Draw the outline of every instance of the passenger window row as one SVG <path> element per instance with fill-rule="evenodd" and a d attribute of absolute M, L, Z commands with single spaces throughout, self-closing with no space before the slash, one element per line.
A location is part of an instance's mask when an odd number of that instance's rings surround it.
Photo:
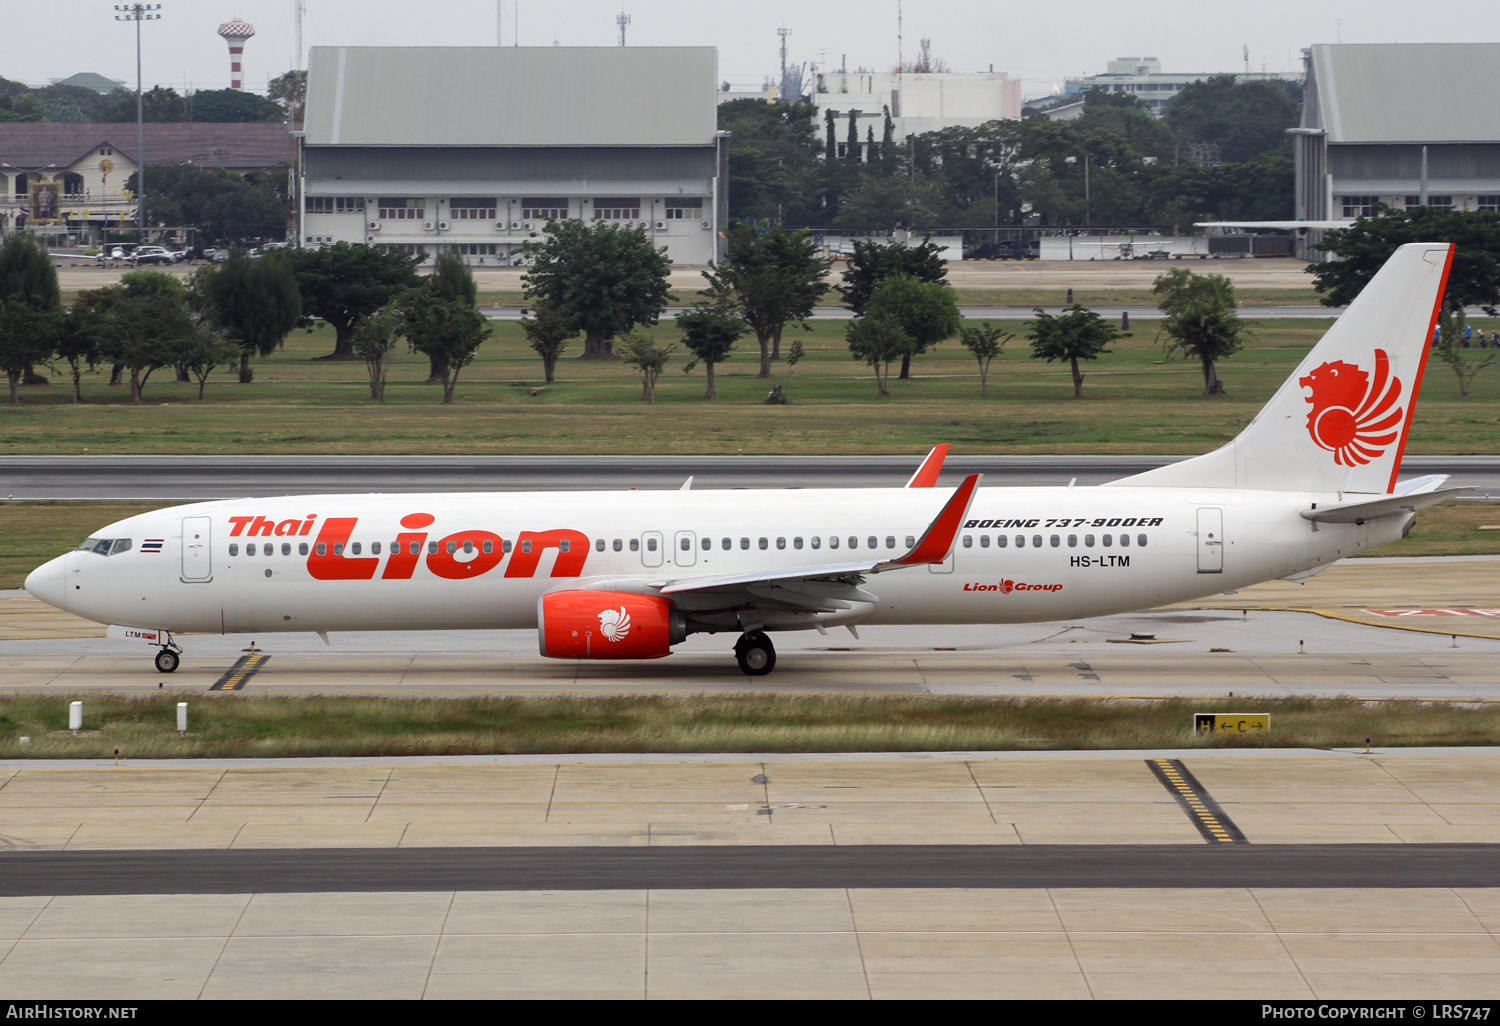
<path fill-rule="evenodd" d="M 1098 543 L 1105 547 L 1111 547 L 1117 542 L 1122 547 L 1129 547 L 1132 542 L 1128 532 L 1117 535 L 1105 534 L 1098 537 L 1092 534 L 1082 535 L 1082 546 L 1092 548 Z M 1046 538 L 1045 544 L 1055 548 L 1063 546 L 1063 536 L 1052 534 Z M 999 535 L 993 540 L 996 548 L 1007 548 L 1011 543 L 1011 536 Z M 1030 536 L 1031 547 L 1040 548 L 1044 546 L 1044 535 L 1037 534 Z M 1014 547 L 1025 548 L 1028 543 L 1027 535 L 1014 535 Z M 1066 536 L 1066 547 L 1075 548 L 1079 545 L 1079 535 L 1070 534 Z M 1135 536 L 1135 544 L 1139 547 L 1147 547 L 1149 537 L 1143 533 Z M 962 546 L 971 549 L 974 545 L 975 535 L 963 535 Z M 989 535 L 979 535 L 978 540 L 979 547 L 986 548 L 992 544 Z"/>
<path fill-rule="evenodd" d="M 743 550 L 769 550 L 773 544 L 773 539 L 766 537 L 751 538 L 742 535 L 738 540 L 728 537 L 721 538 L 718 543 L 722 551 Z M 820 536 L 805 538 L 797 535 L 791 538 L 781 536 L 774 538 L 774 547 L 779 550 L 801 550 L 807 547 L 816 550 L 822 548 L 823 540 Z M 877 536 L 865 536 L 862 547 L 873 549 L 883 548 L 893 551 L 897 546 L 897 536 L 887 535 L 883 539 Z M 845 540 L 849 549 L 861 548 L 861 537 L 849 535 Z M 704 535 L 699 542 L 705 552 L 714 549 L 714 539 Z M 617 538 L 607 545 L 618 553 L 625 547 L 625 542 Z M 830 549 L 838 549 L 842 543 L 840 537 L 828 537 L 827 544 Z M 679 543 L 680 551 L 691 551 L 691 538 L 682 537 Z M 604 538 L 595 539 L 595 550 L 601 552 L 606 551 L 607 544 Z M 647 551 L 656 551 L 656 537 L 647 537 L 646 544 Z M 638 551 L 641 543 L 638 539 L 628 539 L 629 551 Z M 907 535 L 903 541 L 908 550 L 916 544 L 915 536 Z"/>
<path fill-rule="evenodd" d="M 442 543 L 435 541 L 428 541 L 425 548 L 429 554 L 437 554 L 443 548 L 450 554 L 455 554 L 461 549 L 464 554 L 472 554 L 477 550 L 490 555 L 494 550 L 494 541 L 487 539 L 477 544 L 471 540 L 460 542 L 452 540 Z M 244 545 L 245 556 L 274 555 L 276 546 L 272 543 L 259 544 L 250 541 Z M 363 543 L 351 542 L 346 550 L 350 556 L 363 555 Z M 422 543 L 414 540 L 406 543 L 408 554 L 416 555 L 422 552 Z M 383 550 L 382 542 L 376 541 L 369 544 L 370 555 L 380 555 Z M 346 551 L 345 543 L 333 543 L 332 550 L 334 555 L 344 555 Z M 317 555 L 327 555 L 327 543 L 317 542 L 314 549 Z M 402 552 L 402 541 L 390 542 L 389 551 L 393 554 Z M 239 556 L 240 548 L 238 543 L 229 543 L 228 555 Z M 297 547 L 299 555 L 309 555 L 309 543 L 301 542 Z M 570 551 L 570 540 L 564 539 L 558 543 L 559 551 L 566 552 Z M 506 553 L 512 552 L 512 541 L 501 541 L 501 552 Z M 292 555 L 291 543 L 281 543 L 281 555 Z M 532 552 L 532 541 L 528 539 L 521 543 L 522 552 Z"/>

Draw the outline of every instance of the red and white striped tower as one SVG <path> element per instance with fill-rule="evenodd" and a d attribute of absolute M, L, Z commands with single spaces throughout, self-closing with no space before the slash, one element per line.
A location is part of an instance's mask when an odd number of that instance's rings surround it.
<path fill-rule="evenodd" d="M 228 44 L 231 63 L 231 89 L 242 90 L 242 56 L 245 42 L 255 34 L 253 26 L 243 20 L 236 18 L 219 26 L 218 33 Z"/>

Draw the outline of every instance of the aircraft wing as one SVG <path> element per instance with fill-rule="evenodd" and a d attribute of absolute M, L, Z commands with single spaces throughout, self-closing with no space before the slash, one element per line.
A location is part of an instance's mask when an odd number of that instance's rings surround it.
<path fill-rule="evenodd" d="M 777 599 L 790 599 L 798 604 L 837 608 L 847 601 L 875 601 L 875 597 L 856 588 L 867 576 L 911 567 L 942 563 L 949 554 L 975 494 L 982 475 L 976 474 L 967 477 L 909 551 L 893 559 L 821 564 L 728 575 L 687 578 L 665 582 L 658 591 L 663 595 L 721 595 L 727 599 L 736 596 L 770 598 L 773 590 Z M 805 596 L 810 602 L 800 601 L 793 596 Z"/>

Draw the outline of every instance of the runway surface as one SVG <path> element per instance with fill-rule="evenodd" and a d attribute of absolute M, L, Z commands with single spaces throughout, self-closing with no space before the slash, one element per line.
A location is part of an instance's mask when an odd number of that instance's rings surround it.
<path fill-rule="evenodd" d="M 901 487 L 916 470 L 924 453 L 891 456 L 185 456 L 0 456 L 0 497 L 21 500 L 70 499 L 141 499 L 182 500 L 313 493 L 647 489 L 678 488 L 691 476 L 696 488 Z M 941 485 L 956 485 L 965 474 L 984 473 L 986 486 L 1061 486 L 1076 478 L 1081 485 L 1099 484 L 1181 460 L 1182 456 L 953 456 L 946 460 Z M 1403 477 L 1451 474 L 1450 485 L 1500 494 L 1500 456 L 1406 456 Z"/>
<path fill-rule="evenodd" d="M 0 852 L 0 896 L 103 894 L 205 894 L 424 891 L 850 888 L 1399 888 L 1486 887 L 1495 885 L 1500 844 L 1377 844 L 1204 847 L 1136 845 L 934 845 L 637 847 L 224 850 L 45 852 Z"/>

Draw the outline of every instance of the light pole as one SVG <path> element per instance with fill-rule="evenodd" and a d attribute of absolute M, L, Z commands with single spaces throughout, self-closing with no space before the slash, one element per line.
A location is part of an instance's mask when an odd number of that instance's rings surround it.
<path fill-rule="evenodd" d="M 140 22 L 147 20 L 158 20 L 163 16 L 155 12 L 161 10 L 161 4 L 134 3 L 115 6 L 117 21 L 133 21 L 136 27 L 137 71 L 138 82 L 137 91 L 137 193 L 138 207 L 137 218 L 141 244 L 146 242 L 146 229 L 144 176 L 145 162 L 143 135 L 143 117 L 141 39 Z"/>
<path fill-rule="evenodd" d="M 999 188 L 1000 172 L 996 171 L 994 179 L 994 212 L 995 234 L 995 241 L 998 246 L 999 240 L 1000 212 L 999 203 Z"/>

